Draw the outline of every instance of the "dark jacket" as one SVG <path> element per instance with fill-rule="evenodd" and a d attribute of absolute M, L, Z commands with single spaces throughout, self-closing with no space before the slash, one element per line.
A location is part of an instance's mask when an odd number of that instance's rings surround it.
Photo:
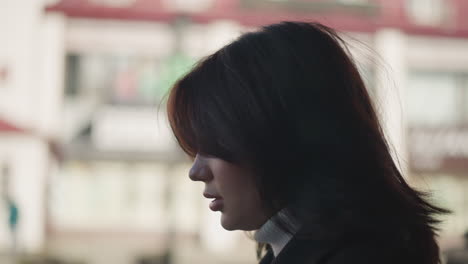
<path fill-rule="evenodd" d="M 308 239 L 300 239 L 294 236 L 290 242 L 286 245 L 275 259 L 271 249 L 268 249 L 266 255 L 261 259 L 260 264 L 411 264 L 424 264 L 416 262 L 410 255 L 410 251 L 399 243 L 394 243 L 378 240 L 380 239 L 359 239 L 336 241 L 316 241 Z"/>

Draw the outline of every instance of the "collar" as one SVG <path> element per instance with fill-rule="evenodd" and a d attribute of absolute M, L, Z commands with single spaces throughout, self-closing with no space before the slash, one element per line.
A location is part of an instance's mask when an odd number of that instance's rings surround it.
<path fill-rule="evenodd" d="M 286 232 L 282 229 L 275 223 L 275 219 L 277 220 L 279 219 L 286 224 L 289 229 L 295 233 L 299 230 L 300 225 L 297 221 L 287 214 L 286 209 L 282 209 L 276 214 L 263 224 L 261 228 L 255 233 L 254 238 L 257 242 L 269 244 L 271 246 L 274 256 L 278 256 L 279 254 L 292 238 L 294 236 L 291 234 Z"/>
<path fill-rule="evenodd" d="M 308 263 L 313 264 L 320 263 L 324 263 L 338 251 L 347 244 L 342 241 L 321 241 L 293 236 L 288 243 L 284 247 L 278 255 L 275 255 L 271 249 L 267 251 L 266 255 L 261 259 L 260 264 L 280 264 L 303 263 Z"/>

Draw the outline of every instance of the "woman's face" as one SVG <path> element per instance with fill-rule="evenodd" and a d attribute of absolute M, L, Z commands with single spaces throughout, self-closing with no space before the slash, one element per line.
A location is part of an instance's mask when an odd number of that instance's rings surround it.
<path fill-rule="evenodd" d="M 212 211 L 221 211 L 221 224 L 225 230 L 255 230 L 268 220 L 269 216 L 262 207 L 260 197 L 254 183 L 253 173 L 246 169 L 218 158 L 204 156 L 197 154 L 189 174 L 190 179 L 194 181 L 201 181 L 205 183 L 205 189 L 203 195 L 207 198 L 214 199 L 209 206 Z"/>

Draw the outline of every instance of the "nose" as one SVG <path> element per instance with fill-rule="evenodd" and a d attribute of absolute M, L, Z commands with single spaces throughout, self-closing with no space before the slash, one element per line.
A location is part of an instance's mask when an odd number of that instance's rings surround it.
<path fill-rule="evenodd" d="M 209 168 L 205 159 L 199 155 L 197 154 L 195 158 L 191 168 L 189 172 L 189 178 L 193 181 L 201 181 L 206 182 L 210 180 L 211 180 L 212 176 L 211 172 Z"/>

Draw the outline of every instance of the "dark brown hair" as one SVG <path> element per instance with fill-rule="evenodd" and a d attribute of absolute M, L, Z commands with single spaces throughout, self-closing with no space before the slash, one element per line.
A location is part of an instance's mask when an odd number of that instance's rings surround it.
<path fill-rule="evenodd" d="M 179 144 L 188 155 L 194 157 L 197 153 L 215 156 L 228 161 L 252 168 L 256 171 L 256 182 L 265 206 L 273 212 L 286 208 L 289 214 L 301 220 L 307 226 L 301 230 L 301 235 L 313 234 L 314 238 L 329 239 L 340 237 L 367 236 L 400 237 L 412 251 L 416 263 L 434 264 L 439 262 L 438 246 L 435 240 L 436 215 L 448 212 L 428 202 L 424 194 L 413 189 L 405 181 L 390 154 L 389 148 L 365 85 L 344 42 L 334 30 L 318 23 L 284 22 L 266 26 L 255 32 L 246 33 L 233 42 L 200 61 L 193 70 L 178 81 L 170 92 L 167 108 L 170 124 Z M 287 231 L 286 225 L 279 220 L 274 220 Z"/>

